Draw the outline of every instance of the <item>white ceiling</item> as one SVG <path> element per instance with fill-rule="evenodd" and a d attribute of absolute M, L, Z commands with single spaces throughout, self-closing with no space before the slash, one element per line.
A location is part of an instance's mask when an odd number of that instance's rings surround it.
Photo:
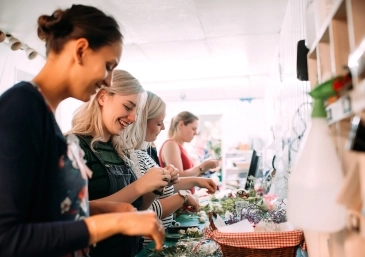
<path fill-rule="evenodd" d="M 123 56 L 119 67 L 128 70 L 146 85 L 154 85 L 162 82 L 174 84 L 183 81 L 187 83 L 218 78 L 223 79 L 235 78 L 239 81 L 247 80 L 252 83 L 254 77 L 266 77 L 269 73 L 270 66 L 278 45 L 279 33 L 288 0 L 91 0 L 77 1 L 65 0 L 61 1 L 49 0 L 0 0 L 0 29 L 18 38 L 44 55 L 44 45 L 36 36 L 36 25 L 37 17 L 42 14 L 51 14 L 55 9 L 68 7 L 73 3 L 79 3 L 93 5 L 114 16 L 120 24 L 125 38 Z M 240 86 L 241 82 L 237 82 L 236 86 Z"/>

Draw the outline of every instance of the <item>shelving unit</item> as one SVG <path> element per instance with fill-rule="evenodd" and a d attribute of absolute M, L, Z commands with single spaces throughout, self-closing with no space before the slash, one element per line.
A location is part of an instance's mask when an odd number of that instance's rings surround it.
<path fill-rule="evenodd" d="M 338 196 L 338 202 L 346 206 L 348 210 L 348 227 L 343 231 L 333 234 L 311 234 L 311 242 L 317 242 L 318 256 L 323 257 L 331 256 L 346 257 L 362 256 L 365 252 L 365 215 L 364 211 L 365 193 L 365 153 L 349 151 L 346 146 L 350 129 L 351 118 L 357 115 L 364 120 L 365 116 L 365 76 L 358 74 L 352 74 L 353 80 L 353 90 L 326 107 L 328 123 L 333 134 L 338 154 L 341 160 L 345 178 L 341 191 Z M 310 83 L 312 88 L 332 77 L 343 75 L 347 72 L 344 67 L 348 65 L 349 57 L 360 45 L 365 38 L 365 0 L 338 0 L 333 2 L 331 10 L 321 25 L 313 44 L 310 48 L 308 55 L 308 72 Z"/>
<path fill-rule="evenodd" d="M 224 156 L 224 160 L 223 171 L 222 176 L 225 176 L 225 183 L 229 185 L 240 187 L 244 186 L 245 184 L 252 155 L 253 150 L 237 151 L 226 152 Z"/>

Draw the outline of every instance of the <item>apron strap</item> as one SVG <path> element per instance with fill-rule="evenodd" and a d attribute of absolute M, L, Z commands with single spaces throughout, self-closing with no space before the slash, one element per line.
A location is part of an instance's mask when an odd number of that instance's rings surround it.
<path fill-rule="evenodd" d="M 126 186 L 130 184 L 132 182 L 130 179 L 132 178 L 134 182 L 138 179 L 134 172 L 133 171 L 130 166 L 123 164 L 125 165 L 110 165 L 105 162 L 102 158 L 100 154 L 101 153 L 96 152 L 91 149 L 91 140 L 93 140 L 89 137 L 81 136 L 77 135 L 77 137 L 85 143 L 89 148 L 93 154 L 99 161 L 104 167 L 107 173 L 109 180 L 110 184 L 110 188 L 109 193 L 113 194 L 120 190 L 121 188 Z M 126 173 L 123 175 L 130 175 L 129 179 L 128 178 L 116 177 L 116 173 Z"/>

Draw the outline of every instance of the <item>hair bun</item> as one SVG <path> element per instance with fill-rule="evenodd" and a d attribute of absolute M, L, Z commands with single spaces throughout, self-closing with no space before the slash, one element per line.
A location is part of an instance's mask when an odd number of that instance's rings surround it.
<path fill-rule="evenodd" d="M 70 34 L 72 31 L 72 25 L 67 19 L 67 17 L 65 17 L 65 12 L 61 10 L 56 10 L 51 16 L 47 15 L 43 15 L 38 18 L 38 37 L 42 40 L 47 42 L 49 38 L 53 37 L 55 38 L 64 36 Z"/>

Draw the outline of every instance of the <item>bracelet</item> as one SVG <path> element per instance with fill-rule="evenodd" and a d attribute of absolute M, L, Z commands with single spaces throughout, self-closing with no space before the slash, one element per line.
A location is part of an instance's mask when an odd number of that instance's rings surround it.
<path fill-rule="evenodd" d="M 164 187 L 162 191 L 154 190 L 153 189 L 153 193 L 159 196 L 162 196 L 164 192 L 165 188 Z"/>

